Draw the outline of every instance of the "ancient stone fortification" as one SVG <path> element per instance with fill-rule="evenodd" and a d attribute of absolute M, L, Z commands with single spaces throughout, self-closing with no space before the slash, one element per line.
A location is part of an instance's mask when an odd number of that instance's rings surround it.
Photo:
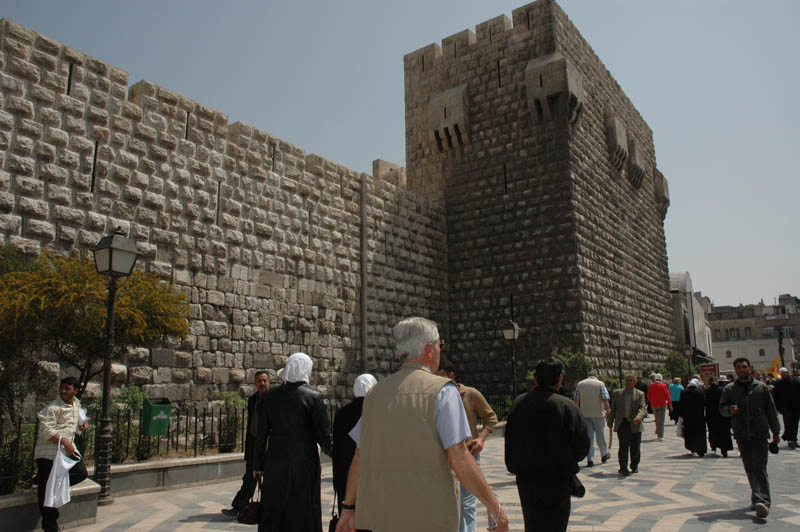
<path fill-rule="evenodd" d="M 451 36 L 405 56 L 407 180 L 409 189 L 444 201 L 447 219 L 450 344 L 466 380 L 491 389 L 508 378 L 510 348 L 498 332 L 511 317 L 523 328 L 517 347 L 524 369 L 555 350 L 583 351 L 601 368 L 616 370 L 616 353 L 609 343 L 613 333 L 623 332 L 626 343 L 622 353 L 628 367 L 661 360 L 670 348 L 671 333 L 667 261 L 663 222 L 669 200 L 665 178 L 657 171 L 651 130 L 559 6 L 552 1 L 541 0 L 514 10 L 511 21 L 503 15 Z"/>
<path fill-rule="evenodd" d="M 220 390 L 249 382 L 255 367 L 279 368 L 293 351 L 304 350 L 315 358 L 314 383 L 331 399 L 346 397 L 354 374 L 363 368 L 382 374 L 392 366 L 390 326 L 403 316 L 417 313 L 438 321 L 463 378 L 496 394 L 508 389 L 510 350 L 499 330 L 511 316 L 523 327 L 517 350 L 525 368 L 556 349 L 584 350 L 603 368 L 614 367 L 609 337 L 619 329 L 626 335 L 625 357 L 638 363 L 659 360 L 670 347 L 670 315 L 663 219 L 669 202 L 666 181 L 656 168 L 651 131 L 561 9 L 550 0 L 539 1 L 477 26 L 405 56 L 407 169 L 376 160 L 372 176 L 352 171 L 252 127 L 144 80 L 129 87 L 126 72 L 3 19 L 0 57 L 0 240 L 30 253 L 90 248 L 116 225 L 138 241 L 145 268 L 159 273 L 182 289 L 192 303 L 191 335 L 179 344 L 135 351 L 117 370 L 117 379 L 143 384 L 150 395 L 205 402 Z"/>

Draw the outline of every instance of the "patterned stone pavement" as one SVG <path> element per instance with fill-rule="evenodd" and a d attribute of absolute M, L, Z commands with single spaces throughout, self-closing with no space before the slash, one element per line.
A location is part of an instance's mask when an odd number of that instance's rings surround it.
<path fill-rule="evenodd" d="M 633 531 L 728 532 L 758 530 L 787 531 L 800 529 L 800 450 L 792 451 L 782 445 L 779 455 L 770 455 L 769 466 L 773 503 L 768 520 L 760 520 L 749 509 L 749 488 L 736 450 L 729 453 L 729 459 L 708 453 L 704 458 L 690 457 L 683 448 L 683 441 L 676 437 L 674 427 L 669 424 L 664 442 L 655 441 L 653 422 L 646 420 L 640 473 L 623 478 L 617 474 L 616 437 L 612 449 L 612 459 L 606 464 L 582 470 L 580 476 L 588 492 L 583 499 L 574 499 L 569 531 L 602 532 Z M 220 509 L 228 504 L 239 485 L 238 481 L 117 498 L 113 505 L 98 508 L 97 524 L 79 528 L 80 532 L 240 531 L 256 529 L 232 521 L 221 514 Z M 503 460 L 503 438 L 491 438 L 482 456 L 481 467 L 510 517 L 512 530 L 523 531 L 523 521 L 513 477 L 506 472 Z M 323 529 L 327 529 L 332 495 L 330 464 L 323 468 Z M 485 512 L 481 511 L 479 530 L 486 530 Z"/>

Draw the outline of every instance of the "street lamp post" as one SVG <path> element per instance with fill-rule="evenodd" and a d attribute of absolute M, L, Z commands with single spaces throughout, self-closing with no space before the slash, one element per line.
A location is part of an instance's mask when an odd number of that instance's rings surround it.
<path fill-rule="evenodd" d="M 503 330 L 504 339 L 511 341 L 512 351 L 512 401 L 516 398 L 517 370 L 515 347 L 516 341 L 518 338 L 520 329 L 517 323 L 512 320 L 509 320 L 506 326 Z"/>
<path fill-rule="evenodd" d="M 617 333 L 612 339 L 612 344 L 616 349 L 618 357 L 618 367 L 620 388 L 624 387 L 623 386 L 622 363 L 621 358 L 621 349 L 624 344 L 624 337 L 622 333 Z"/>
<path fill-rule="evenodd" d="M 119 227 L 112 233 L 102 238 L 92 250 L 97 272 L 109 276 L 107 307 L 107 318 L 105 328 L 106 347 L 104 356 L 103 377 L 103 397 L 100 430 L 97 434 L 95 442 L 95 480 L 101 486 L 97 504 L 104 505 L 110 504 L 114 501 L 110 496 L 110 471 L 112 428 L 110 412 L 111 372 L 111 356 L 114 345 L 114 332 L 115 304 L 118 278 L 130 275 L 138 256 L 138 252 L 135 242 L 125 236 Z"/>
<path fill-rule="evenodd" d="M 687 345 L 684 350 L 684 354 L 686 355 L 687 359 L 687 383 L 691 378 L 691 358 L 693 354 L 694 350 L 691 345 Z"/>

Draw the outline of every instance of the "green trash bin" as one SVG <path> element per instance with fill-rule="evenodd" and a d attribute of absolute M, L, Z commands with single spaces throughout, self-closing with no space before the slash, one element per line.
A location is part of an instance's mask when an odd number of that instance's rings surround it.
<path fill-rule="evenodd" d="M 167 435 L 172 404 L 168 398 L 157 398 L 155 399 L 144 399 L 142 418 L 142 435 L 147 436 L 154 436 Z"/>

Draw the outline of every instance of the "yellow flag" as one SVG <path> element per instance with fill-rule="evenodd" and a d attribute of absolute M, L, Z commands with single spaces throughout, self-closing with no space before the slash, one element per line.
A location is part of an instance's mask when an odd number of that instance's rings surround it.
<path fill-rule="evenodd" d="M 780 378 L 780 375 L 779 370 L 781 366 L 781 363 L 780 356 L 776 356 L 771 365 L 769 370 L 772 375 L 776 378 Z"/>

